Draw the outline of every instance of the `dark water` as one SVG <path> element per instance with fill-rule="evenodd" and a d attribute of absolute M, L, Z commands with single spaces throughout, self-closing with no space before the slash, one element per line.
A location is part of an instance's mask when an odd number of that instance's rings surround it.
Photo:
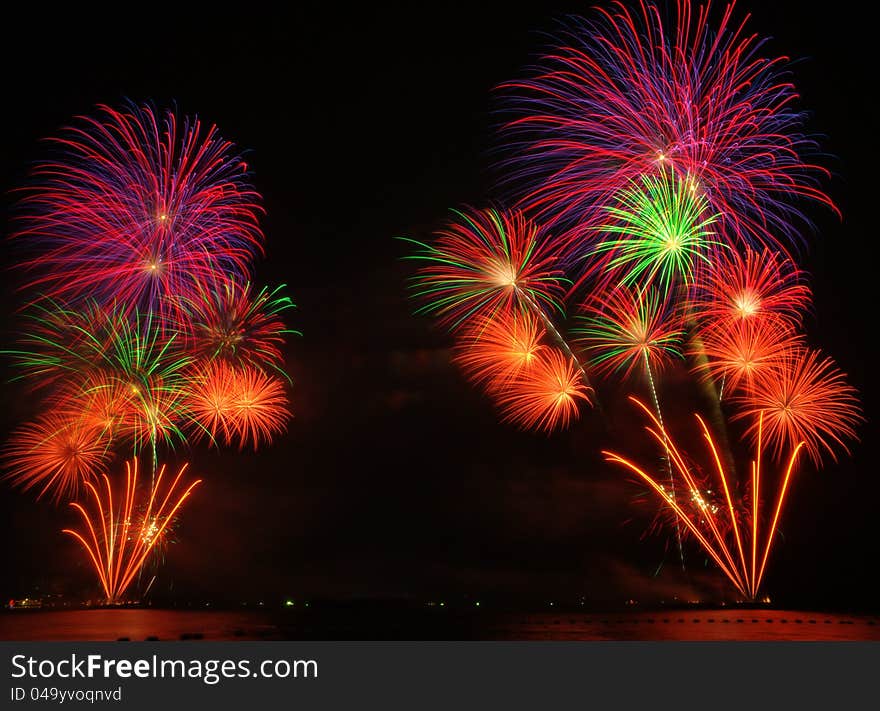
<path fill-rule="evenodd" d="M 51 611 L 7 611 L 0 615 L 0 640 L 104 641 L 121 639 L 140 640 L 156 638 L 160 640 L 196 639 L 215 640 L 255 639 L 398 640 L 484 639 L 489 640 L 880 640 L 880 618 L 872 616 L 817 613 L 803 611 L 731 609 L 601 613 L 527 613 L 493 612 L 463 613 L 450 610 L 381 610 L 343 609 L 291 611 L 206 611 L 143 609 L 134 608 Z"/>

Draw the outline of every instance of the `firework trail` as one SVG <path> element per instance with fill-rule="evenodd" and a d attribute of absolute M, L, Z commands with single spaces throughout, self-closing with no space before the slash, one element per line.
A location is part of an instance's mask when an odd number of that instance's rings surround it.
<path fill-rule="evenodd" d="M 520 196 L 519 205 L 568 242 L 570 256 L 581 257 L 594 241 L 594 228 L 604 220 L 603 209 L 622 187 L 669 166 L 693 180 L 719 217 L 718 232 L 741 244 L 785 250 L 799 243 L 799 228 L 809 222 L 799 206 L 808 200 L 836 208 L 817 184 L 828 172 L 808 160 L 818 152 L 815 141 L 803 133 L 804 113 L 795 108 L 797 94 L 788 77 L 786 57 L 761 57 L 763 41 L 746 31 L 745 22 L 735 20 L 732 2 L 715 18 L 708 7 L 678 0 L 668 18 L 658 3 L 643 1 L 633 10 L 618 2 L 596 10 L 592 19 L 571 19 L 548 51 L 523 79 L 500 86 L 505 118 L 501 131 L 507 156 L 501 162 L 502 185 Z"/>
<path fill-rule="evenodd" d="M 258 225 L 259 197 L 250 184 L 245 164 L 213 126 L 205 128 L 198 119 L 179 119 L 171 110 L 159 114 L 150 107 L 131 104 L 120 110 L 100 105 L 98 117 L 82 117 L 60 137 L 50 140 L 57 156 L 35 166 L 31 186 L 23 190 L 21 225 L 14 238 L 29 251 L 23 265 L 29 277 L 25 287 L 71 304 L 93 299 L 104 305 L 117 304 L 165 315 L 173 314 L 182 297 L 197 298 L 199 285 L 231 275 L 247 281 L 254 255 L 262 252 L 263 237 Z"/>
<path fill-rule="evenodd" d="M 662 423 L 663 417 L 655 374 L 673 359 L 682 357 L 681 344 L 684 334 L 684 325 L 681 315 L 666 294 L 653 288 L 642 290 L 620 285 L 602 297 L 595 297 L 582 307 L 585 314 L 580 317 L 581 326 L 573 330 L 579 343 L 591 354 L 590 361 L 597 372 L 606 373 L 613 371 L 623 372 L 625 378 L 637 370 L 643 370 L 647 380 L 658 420 Z M 685 564 L 680 527 L 676 520 L 675 528 L 680 560 L 684 570 Z M 667 451 L 666 463 L 670 469 L 669 481 L 673 498 L 675 497 L 675 484 Z"/>
<path fill-rule="evenodd" d="M 152 551 L 160 541 L 180 508 L 201 480 L 196 480 L 186 485 L 180 482 L 188 467 L 185 463 L 169 483 L 164 484 L 166 467 L 162 464 L 142 503 L 138 489 L 138 459 L 126 463 L 124 490 L 117 507 L 114 503 L 114 492 L 108 475 L 102 474 L 97 485 L 90 481 L 85 484 L 92 510 L 77 501 L 70 504 L 80 515 L 83 526 L 79 531 L 65 528 L 62 532 L 73 536 L 84 548 L 102 587 L 107 602 L 112 604 L 120 601 Z"/>

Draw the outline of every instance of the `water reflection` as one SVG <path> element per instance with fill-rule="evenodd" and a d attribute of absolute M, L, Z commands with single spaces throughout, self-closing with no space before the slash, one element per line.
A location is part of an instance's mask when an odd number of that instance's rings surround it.
<path fill-rule="evenodd" d="M 844 640 L 865 639 L 880 640 L 880 618 L 875 617 L 791 611 L 738 609 L 583 614 L 562 612 L 556 613 L 465 612 L 439 608 L 428 610 L 368 610 L 342 607 L 310 610 L 250 611 L 221 610 L 201 611 L 138 608 L 53 611 L 10 611 L 0 614 L 0 639 L 78 641 L 205 639 L 209 640 L 260 639 L 429 639 L 562 640 Z"/>

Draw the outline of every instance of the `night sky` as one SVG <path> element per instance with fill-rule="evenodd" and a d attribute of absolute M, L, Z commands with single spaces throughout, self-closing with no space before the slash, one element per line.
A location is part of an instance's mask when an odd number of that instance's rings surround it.
<path fill-rule="evenodd" d="M 487 204 L 493 197 L 493 86 L 519 75 L 563 14 L 589 11 L 590 2 L 511 9 L 505 2 L 434 9 L 420 3 L 407 12 L 371 8 L 354 12 L 324 2 L 275 14 L 242 11 L 230 14 L 151 8 L 117 17 L 27 4 L 21 20 L 7 25 L 3 40 L 2 230 L 10 230 L 9 210 L 32 162 L 46 155 L 39 141 L 98 103 L 151 100 L 200 117 L 244 150 L 265 205 L 266 258 L 256 268 L 260 283 L 285 283 L 298 308 L 287 320 L 305 336 L 292 338 L 286 350 L 295 416 L 285 437 L 256 454 L 196 447 L 180 453 L 206 481 L 186 508 L 153 591 L 157 599 L 225 601 L 336 598 L 478 599 L 529 604 L 552 600 L 696 599 L 723 593 L 724 583 L 693 549 L 687 576 L 664 551 L 666 537 L 644 535 L 655 509 L 634 503 L 641 489 L 599 460 L 599 448 L 631 440 L 636 422 L 621 408 L 609 428 L 591 412 L 567 433 L 548 436 L 522 433 L 499 423 L 491 407 L 450 364 L 450 339 L 429 318 L 415 317 L 406 294 L 407 246 L 394 237 L 428 238 L 453 206 Z M 806 466 L 792 493 L 764 588 L 778 601 L 805 605 L 876 608 L 877 429 L 876 342 L 877 266 L 870 246 L 875 241 L 876 173 L 876 39 L 848 3 L 831 3 L 821 14 L 800 3 L 753 2 L 738 9 L 754 11 L 750 30 L 773 37 L 767 51 L 802 59 L 793 67 L 812 131 L 821 135 L 834 177 L 825 187 L 844 213 L 842 220 L 819 206 L 808 207 L 818 229 L 801 264 L 812 276 L 815 306 L 806 323 L 810 343 L 832 354 L 862 394 L 867 421 L 851 457 L 817 472 Z M 79 597 L 93 585 L 74 543 L 59 533 L 72 514 L 3 486 L 0 490 L 0 596 L 57 592 Z M 34 415 L 35 404 L 18 384 L 3 385 L 2 433 Z M 4 270 L 2 342 L 10 345 L 16 273 Z"/>

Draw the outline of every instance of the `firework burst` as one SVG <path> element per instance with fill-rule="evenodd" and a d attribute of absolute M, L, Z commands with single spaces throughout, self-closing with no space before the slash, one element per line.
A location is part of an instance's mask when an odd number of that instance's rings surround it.
<path fill-rule="evenodd" d="M 247 279 L 253 255 L 261 251 L 263 238 L 258 225 L 259 197 L 249 183 L 245 164 L 213 126 L 206 129 L 198 119 L 179 119 L 171 110 L 158 115 L 150 106 L 129 105 L 120 110 L 100 105 L 97 117 L 82 117 L 78 124 L 51 141 L 58 155 L 33 169 L 33 185 L 25 190 L 22 202 L 22 225 L 15 237 L 35 253 L 23 263 L 30 277 L 26 286 L 73 305 L 85 299 L 166 314 L 173 312 L 181 296 L 196 294 L 199 284 L 232 274 Z"/>
<path fill-rule="evenodd" d="M 551 431 L 567 427 L 578 416 L 580 400 L 590 404 L 589 393 L 591 389 L 584 384 L 579 367 L 568 355 L 554 348 L 546 348 L 528 366 L 520 371 L 517 376 L 492 392 L 501 410 L 502 418 L 525 429 Z"/>
<path fill-rule="evenodd" d="M 412 286 L 415 297 L 424 302 L 417 313 L 435 314 L 443 325 L 454 330 L 475 316 L 492 317 L 498 312 L 515 306 L 540 312 L 562 310 L 560 299 L 567 283 L 547 239 L 539 232 L 538 227 L 518 212 L 503 212 L 488 210 L 453 211 L 455 217 L 437 234 L 432 246 L 411 240 L 418 248 L 418 253 L 408 257 L 423 264 Z"/>
<path fill-rule="evenodd" d="M 265 287 L 256 292 L 250 283 L 240 283 L 231 277 L 220 283 L 211 283 L 209 288 L 199 284 L 197 298 L 186 300 L 181 310 L 185 315 L 185 320 L 178 326 L 178 331 L 190 337 L 191 352 L 200 357 L 210 359 L 219 358 L 234 363 L 251 365 L 263 369 L 270 369 L 282 374 L 283 356 L 281 351 L 286 335 L 300 333 L 286 328 L 281 316 L 286 310 L 294 308 L 293 302 L 282 294 L 283 286 L 270 290 Z"/>
<path fill-rule="evenodd" d="M 791 260 L 766 248 L 760 252 L 748 250 L 743 254 L 736 250 L 724 250 L 717 255 L 705 273 L 704 278 L 698 286 L 695 301 L 695 313 L 697 317 L 706 321 L 725 320 L 757 320 L 769 316 L 784 320 L 794 327 L 799 325 L 811 301 L 810 291 L 804 281 L 801 273 Z"/>
<path fill-rule="evenodd" d="M 696 344 L 698 354 L 706 356 L 696 360 L 695 370 L 716 383 L 723 383 L 726 391 L 734 392 L 744 386 L 747 393 L 751 391 L 756 380 L 763 375 L 769 375 L 782 366 L 790 353 L 802 347 L 802 337 L 794 332 L 785 320 L 765 316 L 761 319 L 753 318 L 717 321 L 708 328 L 701 330 L 701 338 Z"/>
<path fill-rule="evenodd" d="M 221 361 L 208 362 L 204 370 L 198 370 L 191 376 L 187 406 L 198 433 L 208 435 L 215 443 L 221 440 L 226 444 L 237 442 L 242 449 L 250 442 L 255 450 L 263 443 L 269 443 L 277 435 L 283 432 L 290 416 L 289 403 L 282 380 L 249 365 L 237 366 Z"/>
<path fill-rule="evenodd" d="M 456 346 L 455 362 L 461 367 L 473 382 L 490 388 L 501 387 L 531 365 L 545 347 L 540 343 L 545 333 L 539 321 L 530 311 L 499 312 L 495 317 L 477 319 L 472 327 L 461 336 Z"/>
<path fill-rule="evenodd" d="M 583 306 L 584 314 L 579 317 L 579 326 L 573 329 L 577 341 L 590 355 L 590 362 L 599 373 L 622 372 L 628 377 L 635 369 L 647 368 L 657 371 L 673 358 L 682 358 L 681 344 L 684 336 L 684 326 L 681 315 L 669 299 L 656 289 L 643 290 L 620 286 L 601 296 L 592 299 Z"/>
<path fill-rule="evenodd" d="M 856 428 L 862 418 L 856 390 L 846 382 L 846 378 L 831 358 L 822 355 L 819 351 L 800 348 L 790 352 L 777 367 L 770 369 L 755 381 L 754 386 L 745 394 L 734 399 L 740 410 L 733 419 L 747 418 L 750 422 L 748 432 L 757 438 L 759 430 L 759 416 L 763 416 L 764 439 L 778 458 L 798 442 L 803 442 L 807 453 L 818 467 L 824 452 L 836 460 L 835 446 L 848 453 L 847 440 L 856 438 Z"/>
<path fill-rule="evenodd" d="M 673 282 L 689 285 L 694 282 L 697 269 L 709 263 L 709 251 L 718 245 L 711 227 L 718 217 L 708 213 L 708 200 L 696 190 L 691 179 L 677 177 L 674 170 L 663 170 L 655 175 L 645 175 L 615 195 L 615 204 L 607 208 L 609 221 L 597 228 L 603 235 L 595 249 L 596 255 L 608 254 L 608 259 L 600 263 L 608 273 L 607 278 L 624 285 L 657 285 L 667 292 Z"/>
<path fill-rule="evenodd" d="M 81 309 L 73 309 L 52 300 L 43 300 L 34 305 L 30 320 L 35 326 L 20 339 L 22 347 L 10 352 L 21 372 L 19 377 L 33 380 L 39 385 L 52 385 L 62 378 L 69 380 L 83 379 L 96 371 L 104 371 L 134 387 L 150 377 L 172 381 L 193 358 L 182 349 L 177 334 L 168 330 L 152 312 L 129 311 L 117 303 L 106 307 L 94 301 L 86 302 Z"/>
<path fill-rule="evenodd" d="M 714 20 L 708 6 L 678 0 L 668 24 L 660 4 L 643 0 L 636 10 L 616 1 L 609 9 L 597 8 L 593 20 L 573 19 L 525 79 L 501 85 L 508 120 L 501 128 L 510 156 L 502 161 L 503 183 L 521 197 L 519 205 L 560 235 L 563 231 L 573 253 L 582 255 L 584 244 L 593 243 L 593 229 L 603 221 L 603 209 L 622 186 L 670 165 L 681 175 L 691 176 L 719 219 L 719 232 L 745 244 L 785 249 L 799 240 L 799 227 L 808 221 L 798 207 L 803 200 L 834 206 L 817 184 L 828 172 L 805 159 L 818 151 L 814 140 L 803 134 L 804 114 L 795 108 L 796 93 L 787 76 L 786 57 L 768 59 L 759 54 L 764 42 L 734 19 L 733 2 Z"/>
<path fill-rule="evenodd" d="M 77 494 L 83 485 L 104 472 L 110 459 L 108 448 L 109 441 L 100 428 L 74 420 L 57 413 L 47 413 L 33 423 L 26 424 L 14 432 L 5 450 L 3 458 L 7 472 L 5 478 L 26 491 L 38 489 L 37 499 L 49 493 L 55 502 Z"/>

